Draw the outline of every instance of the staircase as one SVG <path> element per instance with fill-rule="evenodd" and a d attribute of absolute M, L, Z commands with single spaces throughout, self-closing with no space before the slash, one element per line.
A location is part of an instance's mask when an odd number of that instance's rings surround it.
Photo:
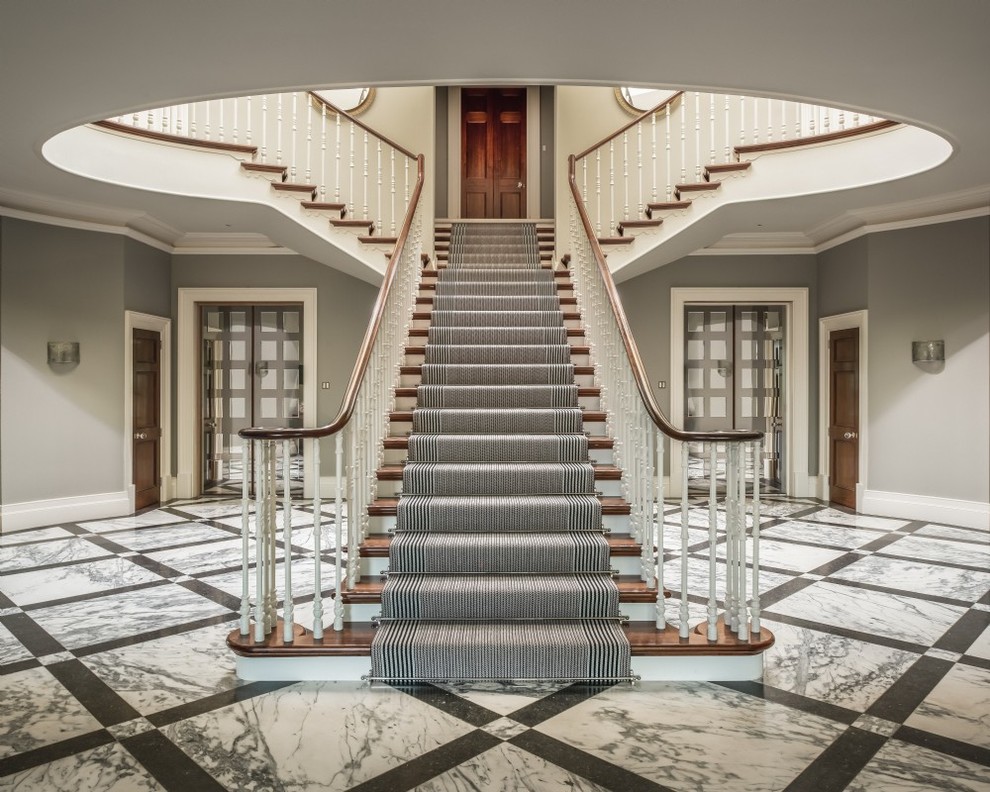
<path fill-rule="evenodd" d="M 573 311 L 565 312 L 553 271 L 542 267 L 540 244 L 535 224 L 454 224 L 449 228 L 448 264 L 436 274 L 430 312 L 419 312 L 429 324 L 422 364 L 402 369 L 418 379 L 405 464 L 380 469 L 379 480 L 401 479 L 387 579 L 381 590 L 381 621 L 371 646 L 373 680 L 522 679 L 616 680 L 630 678 L 630 648 L 621 626 L 619 589 L 613 577 L 596 481 L 621 475 L 614 467 L 591 463 L 576 377 L 590 378 L 591 367 L 573 365 L 565 321 L 577 322 Z"/>

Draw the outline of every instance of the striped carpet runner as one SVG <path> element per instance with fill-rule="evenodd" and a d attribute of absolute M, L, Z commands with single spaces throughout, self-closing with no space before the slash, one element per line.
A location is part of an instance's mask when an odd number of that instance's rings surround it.
<path fill-rule="evenodd" d="M 613 680 L 631 678 L 629 645 L 620 625 L 618 590 L 612 578 L 602 520 L 562 314 L 552 271 L 541 268 L 535 224 L 455 224 L 452 228 L 448 268 L 439 272 L 399 503 L 379 626 L 372 644 L 372 678 L 393 681 L 487 679 Z"/>

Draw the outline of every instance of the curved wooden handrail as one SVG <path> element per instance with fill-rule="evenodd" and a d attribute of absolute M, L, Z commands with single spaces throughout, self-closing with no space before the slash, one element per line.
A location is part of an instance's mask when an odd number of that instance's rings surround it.
<path fill-rule="evenodd" d="M 897 126 L 899 126 L 899 122 L 888 120 L 881 120 L 872 123 L 833 132 L 804 137 L 758 144 L 754 144 L 735 146 L 734 151 L 737 155 L 781 150 L 830 142 L 868 134 Z"/>
<path fill-rule="evenodd" d="M 331 111 L 344 117 L 357 126 L 374 135 L 396 150 L 404 154 L 411 159 L 416 159 L 416 155 L 404 147 L 388 138 L 349 114 L 345 111 L 337 107 L 327 100 L 314 92 L 311 91 L 307 93 L 313 100 L 325 106 Z"/>
<path fill-rule="evenodd" d="M 763 432 L 738 430 L 709 432 L 700 432 L 680 430 L 670 424 L 653 396 L 647 375 L 626 317 L 617 291 L 581 197 L 576 181 L 576 154 L 568 157 L 568 178 L 569 186 L 606 290 L 613 314 L 617 323 L 640 396 L 651 420 L 658 429 L 671 438 L 684 442 L 732 442 L 761 440 Z"/>
<path fill-rule="evenodd" d="M 225 151 L 245 154 L 253 156 L 257 154 L 257 147 L 253 146 L 198 139 L 136 127 L 108 120 L 94 121 L 91 125 L 112 131 L 163 142 L 209 149 L 216 151 Z"/>
<path fill-rule="evenodd" d="M 369 364 L 373 347 L 384 317 L 384 309 L 396 277 L 403 250 L 408 240 L 413 218 L 421 196 L 425 175 L 425 157 L 421 154 L 415 157 L 417 164 L 417 178 L 407 211 L 390 260 L 387 266 L 383 282 L 374 306 L 370 320 L 338 413 L 331 423 L 321 427 L 305 428 L 278 428 L 274 429 L 254 428 L 245 429 L 239 432 L 240 437 L 250 439 L 278 439 L 319 438 L 334 435 L 344 428 L 350 419 L 356 404 L 359 391 Z"/>
<path fill-rule="evenodd" d="M 581 159 L 634 126 L 651 115 L 656 114 L 675 101 L 685 93 L 682 91 L 678 91 L 655 106 L 639 115 L 626 124 L 575 156 L 576 159 Z"/>

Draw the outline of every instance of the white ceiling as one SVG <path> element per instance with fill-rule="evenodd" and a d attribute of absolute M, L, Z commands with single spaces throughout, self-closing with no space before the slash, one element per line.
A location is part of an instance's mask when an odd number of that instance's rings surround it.
<path fill-rule="evenodd" d="M 278 3 L 249 0 L 170 0 L 166 2 L 33 0 L 0 3 L 0 206 L 136 228 L 166 240 L 170 234 L 252 233 L 251 220 L 231 208 L 92 182 L 52 168 L 39 154 L 44 141 L 64 129 L 140 107 L 154 107 L 198 98 L 320 86 L 476 83 L 650 85 L 788 97 L 864 111 L 921 126 L 947 138 L 955 148 L 952 157 L 934 170 L 887 184 L 793 200 L 771 207 L 724 213 L 714 237 L 748 230 L 758 216 L 763 234 L 820 235 L 822 229 L 850 226 L 850 219 L 893 218 L 986 208 L 990 184 L 990 44 L 990 2 L 979 0 L 831 0 L 814 3 L 803 0 L 568 0 L 421 0 L 417 2 L 306 0 Z"/>

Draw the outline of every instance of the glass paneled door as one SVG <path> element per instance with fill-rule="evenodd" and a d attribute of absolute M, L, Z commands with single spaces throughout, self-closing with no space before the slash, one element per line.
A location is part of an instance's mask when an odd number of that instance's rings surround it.
<path fill-rule="evenodd" d="M 237 432 L 249 427 L 301 427 L 303 423 L 302 384 L 302 305 L 201 305 L 202 355 L 202 480 L 204 493 L 240 493 L 243 479 L 242 441 Z M 290 447 L 289 475 L 293 489 L 302 489 L 303 468 L 300 444 L 294 442 Z M 285 474 L 279 469 L 279 479 Z M 248 472 L 253 482 L 253 470 Z"/>
<path fill-rule="evenodd" d="M 783 460 L 783 382 L 784 306 L 729 305 L 697 306 L 691 305 L 685 311 L 685 428 L 692 431 L 754 430 L 765 434 L 762 478 L 772 487 L 779 487 Z M 707 482 L 711 460 L 703 458 L 691 449 L 689 478 Z M 716 460 L 716 475 L 722 474 L 722 460 Z"/>

